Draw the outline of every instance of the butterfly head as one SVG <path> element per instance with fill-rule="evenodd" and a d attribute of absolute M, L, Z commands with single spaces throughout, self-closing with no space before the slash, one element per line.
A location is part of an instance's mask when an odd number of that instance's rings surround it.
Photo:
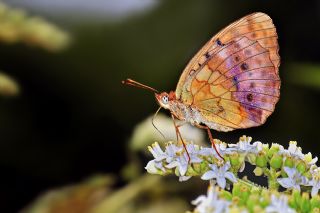
<path fill-rule="evenodd" d="M 160 106 L 166 109 L 169 109 L 170 111 L 170 102 L 176 100 L 175 92 L 173 91 L 168 92 L 170 93 L 164 92 L 159 93 L 158 90 L 155 89 L 146 85 L 140 83 L 131 79 L 127 79 L 121 82 L 123 83 L 123 84 L 140 88 L 148 90 L 154 92 L 156 99 Z"/>
<path fill-rule="evenodd" d="M 159 93 L 155 93 L 156 100 L 157 100 L 160 106 L 166 109 L 170 109 L 170 102 L 174 100 L 175 98 L 175 94 L 172 90 L 169 94 L 166 92 Z"/>

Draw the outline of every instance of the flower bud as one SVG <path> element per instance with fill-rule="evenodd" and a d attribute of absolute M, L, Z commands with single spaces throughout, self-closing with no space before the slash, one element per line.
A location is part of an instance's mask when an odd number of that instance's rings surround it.
<path fill-rule="evenodd" d="M 261 192 L 260 199 L 260 204 L 263 208 L 267 207 L 270 203 L 270 198 L 269 191 L 267 189 L 263 189 Z"/>
<path fill-rule="evenodd" d="M 281 155 L 275 154 L 274 154 L 271 159 L 270 162 L 270 166 L 275 169 L 280 169 L 282 167 L 283 157 Z"/>
<path fill-rule="evenodd" d="M 240 202 L 240 198 L 237 196 L 233 196 L 232 199 L 232 203 L 236 205 L 238 205 Z"/>
<path fill-rule="evenodd" d="M 302 196 L 300 204 L 300 209 L 304 211 L 302 212 L 310 212 L 311 208 L 310 207 L 309 197 L 309 193 L 305 192 L 301 194 L 303 195 Z"/>
<path fill-rule="evenodd" d="M 260 167 L 262 167 L 262 168 L 267 166 L 267 157 L 265 152 L 262 151 L 258 153 L 256 160 L 256 165 Z"/>
<path fill-rule="evenodd" d="M 241 202 L 242 204 L 246 203 L 247 200 L 250 195 L 250 191 L 248 187 L 247 186 L 242 184 L 242 186 L 240 188 L 240 194 Z"/>
<path fill-rule="evenodd" d="M 208 163 L 206 161 L 202 161 L 200 164 L 200 168 L 201 172 L 203 172 L 207 171 L 209 167 L 208 168 Z"/>
<path fill-rule="evenodd" d="M 246 157 L 247 157 L 248 162 L 253 165 L 256 163 L 256 159 L 257 155 L 254 153 L 248 153 Z"/>
<path fill-rule="evenodd" d="M 259 167 L 256 167 L 253 172 L 255 172 L 253 173 L 257 176 L 259 176 L 263 175 L 263 169 Z"/>
<path fill-rule="evenodd" d="M 187 171 L 186 174 L 188 176 L 195 176 L 199 174 L 194 170 L 194 168 L 192 166 L 188 165 Z"/>
<path fill-rule="evenodd" d="M 248 199 L 247 198 L 246 207 L 251 211 L 249 212 L 253 212 L 254 208 L 258 205 L 259 205 L 259 196 L 257 195 L 250 195 Z"/>
<path fill-rule="evenodd" d="M 193 163 L 193 169 L 195 173 L 200 174 L 201 172 L 201 163 Z"/>
<path fill-rule="evenodd" d="M 285 159 L 284 166 L 287 167 L 293 168 L 294 166 L 294 161 L 292 157 L 290 156 L 289 156 Z"/>
<path fill-rule="evenodd" d="M 179 168 L 177 166 L 174 170 L 174 174 L 179 177 L 180 175 L 181 177 L 180 171 L 179 173 Z"/>
<path fill-rule="evenodd" d="M 292 198 L 293 198 L 291 202 L 289 202 L 293 208 L 294 207 L 296 209 L 297 209 L 301 201 L 301 195 L 299 191 L 295 189 L 294 189 L 292 193 Z"/>
<path fill-rule="evenodd" d="M 240 163 L 240 155 L 237 153 L 235 152 L 231 154 L 230 157 L 230 162 L 232 167 L 236 167 L 236 168 L 240 167 L 241 163 L 240 165 L 241 161 Z"/>
<path fill-rule="evenodd" d="M 272 158 L 273 155 L 279 151 L 279 144 L 273 143 L 272 144 L 267 154 L 269 158 Z"/>
<path fill-rule="evenodd" d="M 288 204 L 291 208 L 296 209 L 298 208 L 298 204 L 296 202 L 294 197 L 293 196 L 289 196 L 288 203 Z"/>
<path fill-rule="evenodd" d="M 304 173 L 306 170 L 306 165 L 304 161 L 299 161 L 296 167 L 297 169 L 300 173 Z"/>

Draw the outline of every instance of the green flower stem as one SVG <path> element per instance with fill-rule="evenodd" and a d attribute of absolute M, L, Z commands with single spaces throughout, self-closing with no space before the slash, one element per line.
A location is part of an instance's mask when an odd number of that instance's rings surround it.
<path fill-rule="evenodd" d="M 258 187 L 260 189 L 264 188 L 263 187 L 250 181 L 251 180 L 237 178 L 237 180 L 238 182 L 247 186 L 251 188 L 254 187 Z"/>
<path fill-rule="evenodd" d="M 266 169 L 265 172 L 265 174 L 268 178 L 268 188 L 272 190 L 276 190 L 277 191 L 279 187 L 279 182 L 278 184 L 277 179 L 279 175 L 277 171 L 271 167 L 270 169 Z"/>

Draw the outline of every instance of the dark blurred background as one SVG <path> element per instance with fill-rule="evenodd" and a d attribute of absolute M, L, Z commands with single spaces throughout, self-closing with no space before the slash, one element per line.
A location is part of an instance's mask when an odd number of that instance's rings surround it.
<path fill-rule="evenodd" d="M 40 16 L 70 34 L 71 40 L 70 45 L 61 51 L 50 51 L 20 43 L 9 44 L 0 43 L 0 68 L 17 81 L 21 91 L 17 97 L 0 97 L 0 104 L 0 206 L 1 212 L 14 212 L 23 208 L 32 201 L 41 193 L 51 188 L 77 182 L 93 174 L 100 173 L 118 173 L 128 161 L 126 147 L 134 126 L 157 109 L 157 105 L 152 94 L 147 92 L 121 85 L 121 80 L 129 77 L 163 91 L 173 90 L 185 65 L 207 40 L 225 26 L 249 13 L 260 11 L 269 14 L 276 25 L 279 38 L 281 62 L 280 71 L 282 82 L 281 97 L 275 111 L 263 126 L 255 128 L 224 133 L 213 131 L 214 137 L 229 142 L 236 142 L 239 136 L 245 134 L 263 142 L 276 142 L 287 146 L 289 140 L 297 140 L 305 153 L 311 151 L 315 155 L 319 155 L 318 123 L 320 106 L 320 1 L 283 1 L 253 0 L 242 1 L 182 0 L 94 0 L 90 1 L 80 0 L 57 1 L 43 0 L 6 0 L 5 3 L 14 8 L 21 8 L 31 16 Z M 118 177 L 117 185 L 122 186 L 125 182 Z"/>

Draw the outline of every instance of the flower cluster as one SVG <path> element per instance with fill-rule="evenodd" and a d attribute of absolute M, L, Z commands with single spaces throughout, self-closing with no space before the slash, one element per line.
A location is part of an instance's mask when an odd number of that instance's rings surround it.
<path fill-rule="evenodd" d="M 154 158 L 147 164 L 146 169 L 149 173 L 163 175 L 174 174 L 179 177 L 179 181 L 184 181 L 193 176 L 198 176 L 205 180 L 210 180 L 211 187 L 209 188 L 208 195 L 199 197 L 193 203 L 197 205 L 195 212 L 224 212 L 222 209 L 233 206 L 230 199 L 222 201 L 218 199 L 216 189 L 213 185 L 214 184 L 222 190 L 229 189 L 232 184 L 234 189 L 239 182 L 257 188 L 261 191 L 264 188 L 250 181 L 239 179 L 237 174 L 243 171 L 247 162 L 248 163 L 255 166 L 254 173 L 257 176 L 266 176 L 268 181 L 268 190 L 278 192 L 281 186 L 287 190 L 280 195 L 276 194 L 269 195 L 267 205 L 260 205 L 267 212 L 274 212 L 275 209 L 281 209 L 281 212 L 294 212 L 294 209 L 301 209 L 303 205 L 301 200 L 305 199 L 307 207 L 303 206 L 309 210 L 320 208 L 320 203 L 313 206 L 309 203 L 320 200 L 318 193 L 320 188 L 320 169 L 315 165 L 318 159 L 317 157 L 313 158 L 311 153 L 303 154 L 301 148 L 297 146 L 296 142 L 291 141 L 287 150 L 281 145 L 274 143 L 270 146 L 257 141 L 252 143 L 252 137 L 241 136 L 237 144 L 227 144 L 219 140 L 215 140 L 216 148 L 223 157 L 224 161 L 219 157 L 213 148 L 204 147 L 190 143 L 186 143 L 186 150 L 182 145 L 171 142 L 167 143 L 164 151 L 157 142 L 148 148 Z M 296 199 L 291 198 L 297 193 L 302 196 Z M 292 194 L 292 197 L 286 197 L 283 193 Z M 211 211 L 202 209 L 212 209 L 216 209 Z M 220 203 L 218 210 L 217 203 Z M 209 197 L 211 201 L 208 201 Z"/>
<path fill-rule="evenodd" d="M 213 213 L 236 212 L 253 212 L 255 211 L 260 212 L 273 213 L 293 213 L 297 211 L 290 206 L 289 199 L 289 195 L 272 194 L 265 190 L 260 190 L 254 187 L 249 187 L 242 183 L 237 183 L 231 193 L 217 187 L 209 186 L 208 188 L 207 195 L 201 195 L 193 201 L 191 203 L 196 206 L 193 213 Z"/>

